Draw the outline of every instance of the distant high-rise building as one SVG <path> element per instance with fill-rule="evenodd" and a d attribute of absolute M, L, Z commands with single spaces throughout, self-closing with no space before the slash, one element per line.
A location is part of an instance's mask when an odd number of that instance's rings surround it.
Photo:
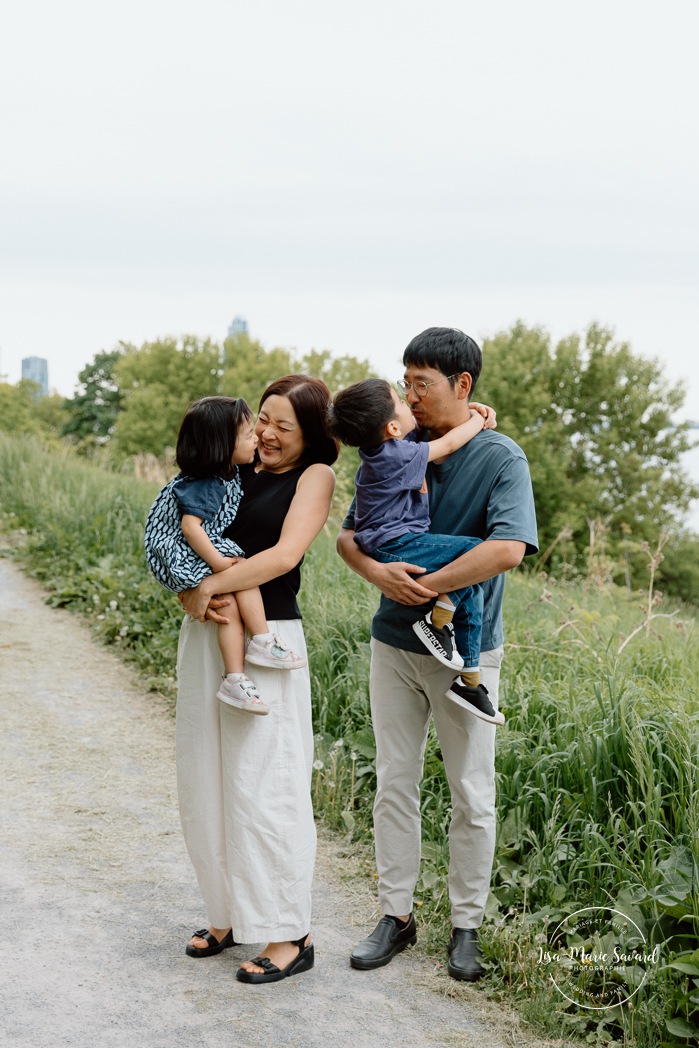
<path fill-rule="evenodd" d="M 48 364 L 46 359 L 33 356 L 31 357 L 23 358 L 21 363 L 22 373 L 22 379 L 31 381 L 35 383 L 39 386 L 41 396 L 48 396 Z"/>
<path fill-rule="evenodd" d="M 248 322 L 240 316 L 236 316 L 231 323 L 228 329 L 228 335 L 231 336 L 248 333 Z"/>

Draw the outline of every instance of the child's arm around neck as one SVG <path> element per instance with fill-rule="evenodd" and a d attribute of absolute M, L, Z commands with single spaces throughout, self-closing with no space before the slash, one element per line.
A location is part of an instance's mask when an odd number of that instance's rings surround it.
<path fill-rule="evenodd" d="M 473 410 L 470 417 L 467 421 L 456 426 L 443 436 L 430 441 L 428 445 L 429 449 L 428 462 L 451 455 L 454 451 L 468 443 L 474 436 L 484 428 L 485 420 L 483 416 Z"/>

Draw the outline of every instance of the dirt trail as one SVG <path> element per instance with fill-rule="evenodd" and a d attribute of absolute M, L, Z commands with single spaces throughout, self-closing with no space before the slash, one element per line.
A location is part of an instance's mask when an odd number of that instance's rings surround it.
<path fill-rule="evenodd" d="M 406 952 L 381 971 L 363 973 L 350 970 L 347 954 L 377 918 L 372 887 L 358 873 L 356 860 L 343 854 L 346 843 L 322 834 L 314 892 L 316 967 L 312 972 L 271 986 L 251 987 L 235 982 L 235 968 L 255 951 L 238 946 L 211 960 L 192 960 L 183 950 L 190 932 L 205 923 L 196 882 L 180 834 L 174 785 L 174 721 L 162 702 L 146 692 L 137 675 L 92 639 L 86 626 L 74 615 L 45 606 L 44 593 L 9 560 L 0 559 L 0 685 L 2 816 L 0 863 L 0 922 L 3 932 L 0 986 L 1 1042 L 10 1046 L 104 1048 L 164 1046 L 303 1046 L 307 1048 L 373 1048 L 380 1045 L 498 1048 L 551 1044 L 526 1035 L 514 1016 L 486 1000 L 477 987 L 458 985 L 417 950 Z"/>

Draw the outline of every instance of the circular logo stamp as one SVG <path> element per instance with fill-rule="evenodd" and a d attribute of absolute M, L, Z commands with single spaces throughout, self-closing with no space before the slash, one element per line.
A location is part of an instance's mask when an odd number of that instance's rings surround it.
<path fill-rule="evenodd" d="M 582 1008 L 600 1010 L 626 1003 L 637 993 L 659 960 L 659 946 L 649 950 L 643 931 L 633 919 L 611 907 L 594 906 L 577 910 L 559 923 L 549 936 L 548 948 L 540 947 L 538 963 L 546 967 L 556 988 L 570 1002 Z"/>

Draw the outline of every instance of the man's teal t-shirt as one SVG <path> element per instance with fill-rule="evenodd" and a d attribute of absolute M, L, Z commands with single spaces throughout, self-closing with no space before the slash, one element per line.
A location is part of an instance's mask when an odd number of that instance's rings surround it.
<path fill-rule="evenodd" d="M 528 464 L 524 453 L 511 439 L 492 430 L 483 430 L 468 443 L 439 464 L 431 463 L 426 468 L 432 533 L 468 536 L 483 539 L 517 540 L 526 543 L 526 555 L 537 552 L 538 544 L 535 510 Z M 425 606 L 406 606 L 382 597 L 372 623 L 372 636 L 385 644 L 422 655 L 425 649 L 412 630 L 411 625 L 424 614 Z M 501 574 L 483 582 L 484 610 L 481 650 L 493 650 L 503 643 L 502 609 L 505 575 Z M 354 501 L 343 523 L 343 528 L 354 529 Z"/>

